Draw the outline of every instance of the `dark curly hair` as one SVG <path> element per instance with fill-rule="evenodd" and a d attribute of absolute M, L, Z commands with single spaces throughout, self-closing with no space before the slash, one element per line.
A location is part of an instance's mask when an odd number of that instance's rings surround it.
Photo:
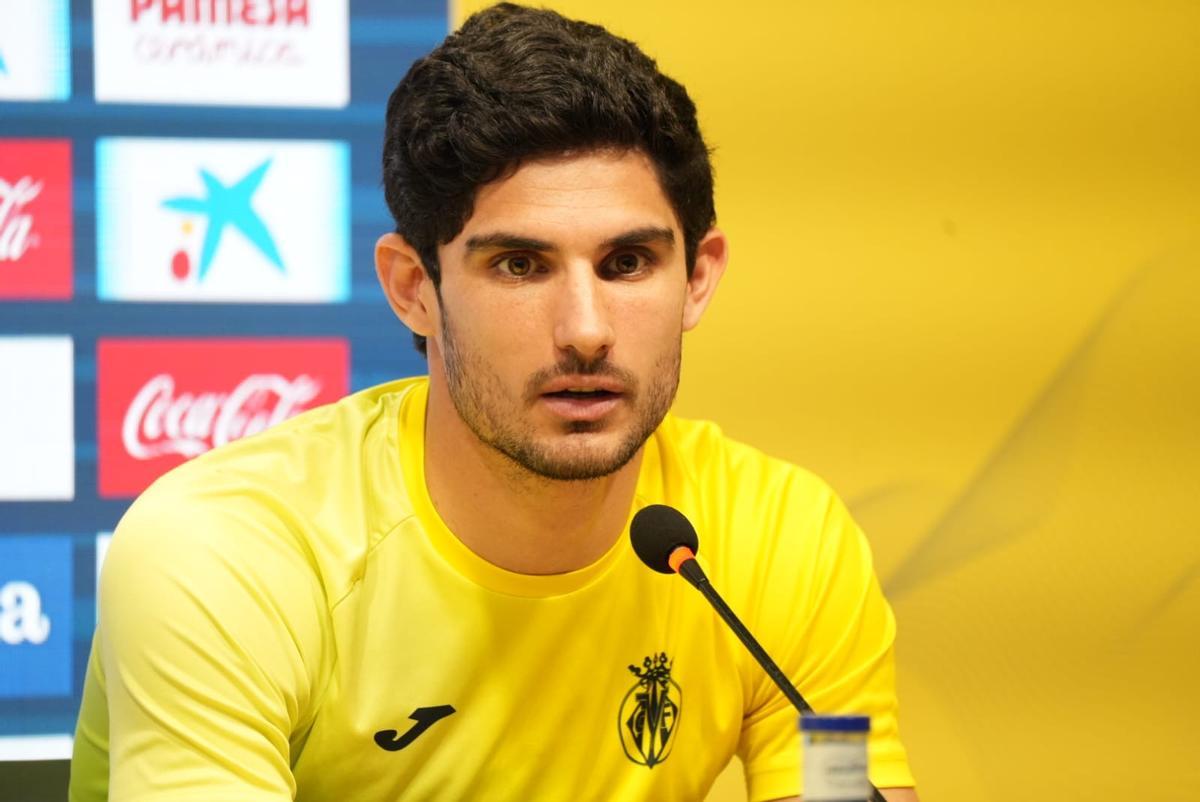
<path fill-rule="evenodd" d="M 414 63 L 388 99 L 382 175 L 386 198 L 398 232 L 415 248 L 436 288 L 441 282 L 436 248 L 457 236 L 471 215 L 478 187 L 512 173 L 524 160 L 602 148 L 642 151 L 651 159 L 663 189 L 682 225 L 687 271 L 691 273 L 699 240 L 715 222 L 712 168 L 698 124 L 695 107 L 682 85 L 658 71 L 656 64 L 633 43 L 592 24 L 570 20 L 552 11 L 502 3 L 473 15 L 430 54 Z M 417 349 L 425 353 L 425 339 L 417 335 Z"/>

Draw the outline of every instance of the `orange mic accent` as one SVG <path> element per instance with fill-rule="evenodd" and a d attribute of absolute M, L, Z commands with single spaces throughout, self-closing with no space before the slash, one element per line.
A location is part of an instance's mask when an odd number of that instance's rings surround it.
<path fill-rule="evenodd" d="M 690 547 L 682 545 L 675 548 L 670 554 L 667 561 L 674 572 L 678 573 L 682 564 L 689 560 L 695 559 L 695 555 Z"/>

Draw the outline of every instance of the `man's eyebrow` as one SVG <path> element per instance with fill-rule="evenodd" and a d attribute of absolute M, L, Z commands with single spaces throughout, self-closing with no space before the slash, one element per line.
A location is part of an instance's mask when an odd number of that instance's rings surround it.
<path fill-rule="evenodd" d="M 510 250 L 525 250 L 539 252 L 552 252 L 558 249 L 552 242 L 508 232 L 501 231 L 471 236 L 465 241 L 465 248 L 469 252 L 497 249 Z M 674 232 L 669 228 L 653 226 L 646 226 L 627 231 L 601 242 L 601 249 L 610 249 L 655 243 L 674 245 L 675 241 Z"/>
<path fill-rule="evenodd" d="M 605 241 L 602 245 L 605 249 L 609 249 L 656 243 L 668 245 L 674 245 L 675 239 L 673 231 L 667 228 L 652 226 L 646 226 L 629 231 Z"/>
<path fill-rule="evenodd" d="M 496 232 L 492 233 L 472 236 L 467 239 L 465 245 L 467 252 L 495 249 L 520 250 L 547 252 L 557 250 L 552 243 L 543 240 L 506 232 Z"/>

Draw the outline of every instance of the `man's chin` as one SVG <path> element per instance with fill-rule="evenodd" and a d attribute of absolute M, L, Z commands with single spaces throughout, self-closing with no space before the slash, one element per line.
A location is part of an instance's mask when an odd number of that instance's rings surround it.
<path fill-rule="evenodd" d="M 550 444 L 497 444 L 497 449 L 517 465 L 529 472 L 542 478 L 557 481 L 586 481 L 604 478 L 618 472 L 632 460 L 641 446 L 641 442 L 631 443 L 627 440 L 616 444 L 571 442 Z M 594 433 L 576 432 L 566 436 L 572 438 L 602 439 Z"/>
<path fill-rule="evenodd" d="M 544 479 L 568 482 L 591 481 L 602 479 L 614 475 L 627 465 L 632 458 L 631 454 L 628 458 L 619 459 L 605 459 L 547 460 L 520 463 L 526 470 Z"/>
<path fill-rule="evenodd" d="M 564 427 L 568 434 L 575 435 L 601 433 L 606 427 L 605 421 L 591 421 L 577 420 L 567 422 Z"/>

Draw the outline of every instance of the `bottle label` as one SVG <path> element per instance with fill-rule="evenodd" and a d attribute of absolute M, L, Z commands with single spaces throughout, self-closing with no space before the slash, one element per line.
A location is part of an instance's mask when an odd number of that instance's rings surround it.
<path fill-rule="evenodd" d="M 808 744 L 804 755 L 804 802 L 860 802 L 871 799 L 871 791 L 867 768 L 867 758 L 865 742 L 825 742 Z"/>

